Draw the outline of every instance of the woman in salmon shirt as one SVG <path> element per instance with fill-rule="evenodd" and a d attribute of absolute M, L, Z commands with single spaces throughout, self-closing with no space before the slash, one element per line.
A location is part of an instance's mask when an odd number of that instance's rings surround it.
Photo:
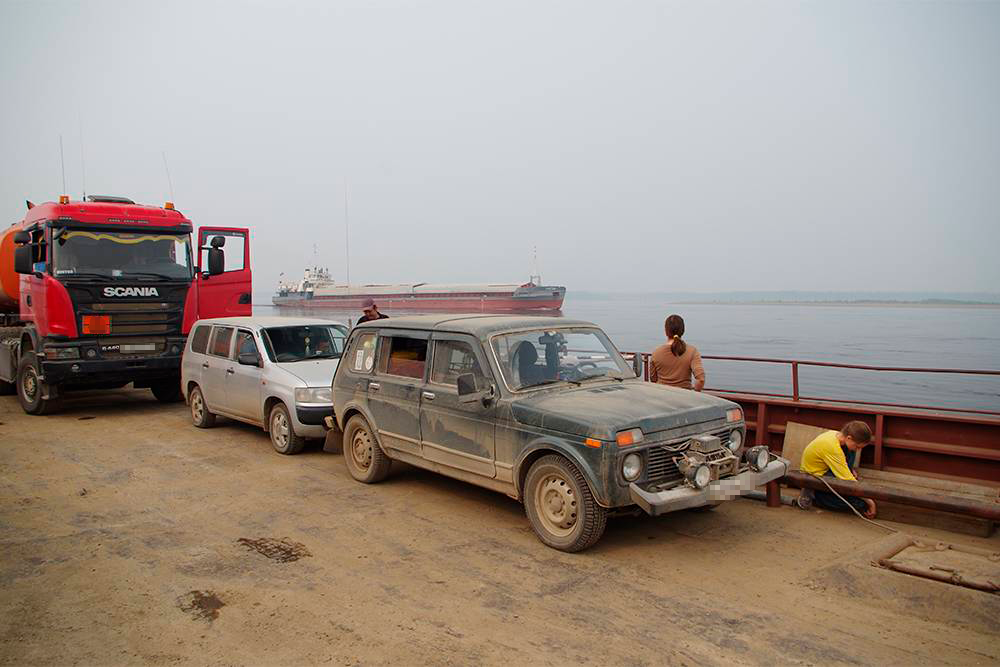
<path fill-rule="evenodd" d="M 701 391 L 705 384 L 705 375 L 700 354 L 695 346 L 686 344 L 682 339 L 685 331 L 684 319 L 680 316 L 672 313 L 665 321 L 665 331 L 668 341 L 654 350 L 650 360 L 650 381 L 681 388 Z M 692 375 L 695 380 L 692 385 Z"/>

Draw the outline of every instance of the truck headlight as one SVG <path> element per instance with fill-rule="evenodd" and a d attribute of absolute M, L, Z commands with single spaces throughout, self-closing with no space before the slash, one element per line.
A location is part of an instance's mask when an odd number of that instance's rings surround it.
<path fill-rule="evenodd" d="M 294 392 L 295 402 L 299 404 L 307 404 L 311 403 L 320 404 L 332 404 L 332 392 L 330 387 L 306 387 L 304 388 L 296 388 Z"/>
<path fill-rule="evenodd" d="M 759 446 L 748 449 L 745 454 L 745 458 L 752 470 L 758 472 L 764 469 L 767 465 L 769 461 L 769 452 L 766 446 Z"/>
<path fill-rule="evenodd" d="M 687 478 L 696 488 L 701 489 L 705 488 L 711 481 L 711 470 L 709 466 L 704 464 L 688 469 Z"/>
<path fill-rule="evenodd" d="M 78 347 L 46 347 L 44 350 L 45 358 L 48 360 L 80 359 L 80 352 Z"/>
<path fill-rule="evenodd" d="M 639 478 L 642 468 L 642 460 L 639 454 L 633 453 L 624 457 L 622 465 L 622 472 L 623 476 L 627 481 L 632 482 Z"/>
<path fill-rule="evenodd" d="M 743 444 L 743 433 L 738 429 L 731 432 L 728 444 L 728 448 L 733 454 L 737 453 Z"/>

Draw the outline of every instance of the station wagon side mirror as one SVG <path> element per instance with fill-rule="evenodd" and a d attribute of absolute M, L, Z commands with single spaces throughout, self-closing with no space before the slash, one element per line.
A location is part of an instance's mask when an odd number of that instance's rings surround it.
<path fill-rule="evenodd" d="M 253 352 L 246 352 L 238 354 L 238 363 L 241 365 L 260 367 L 261 364 L 261 360 L 258 354 Z"/>

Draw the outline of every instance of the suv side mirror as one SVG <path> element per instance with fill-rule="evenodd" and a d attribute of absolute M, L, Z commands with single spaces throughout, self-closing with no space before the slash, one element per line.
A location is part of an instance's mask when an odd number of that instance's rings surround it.
<path fill-rule="evenodd" d="M 34 274 L 34 269 L 32 259 L 32 252 L 33 248 L 29 245 L 21 245 L 15 248 L 14 255 L 14 269 L 17 274 Z"/>
<path fill-rule="evenodd" d="M 214 245 L 216 239 L 221 237 L 217 237 L 212 240 L 213 245 L 214 246 L 208 249 L 208 275 L 218 275 L 223 273 L 225 264 L 224 257 L 224 251 L 220 248 Z"/>
<path fill-rule="evenodd" d="M 261 360 L 258 354 L 253 352 L 246 352 L 238 354 L 238 363 L 241 365 L 260 367 L 261 364 Z"/>
<path fill-rule="evenodd" d="M 457 385 L 459 402 L 465 404 L 470 404 L 480 401 L 486 406 L 494 396 L 495 390 L 492 385 L 485 389 L 479 389 L 476 376 L 470 372 L 457 377 Z"/>

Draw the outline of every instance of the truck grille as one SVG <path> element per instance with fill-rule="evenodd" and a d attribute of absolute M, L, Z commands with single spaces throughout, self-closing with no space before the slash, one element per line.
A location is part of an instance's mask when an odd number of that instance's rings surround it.
<path fill-rule="evenodd" d="M 125 303 L 102 303 L 82 304 L 79 315 L 106 315 L 110 317 L 110 331 L 111 335 L 130 334 L 165 334 L 180 332 L 183 309 L 180 304 L 174 304 L 163 302 L 127 302 Z"/>
<path fill-rule="evenodd" d="M 680 482 L 683 478 L 674 460 L 678 453 L 684 449 L 687 441 L 678 444 L 655 446 L 645 451 L 647 455 L 646 466 L 646 480 L 659 486 L 670 485 Z M 710 433 L 720 438 L 720 444 L 725 448 L 728 444 L 731 430 L 726 429 Z M 724 457 L 726 453 L 722 452 L 719 456 Z M 709 454 L 709 459 L 713 458 Z"/>

